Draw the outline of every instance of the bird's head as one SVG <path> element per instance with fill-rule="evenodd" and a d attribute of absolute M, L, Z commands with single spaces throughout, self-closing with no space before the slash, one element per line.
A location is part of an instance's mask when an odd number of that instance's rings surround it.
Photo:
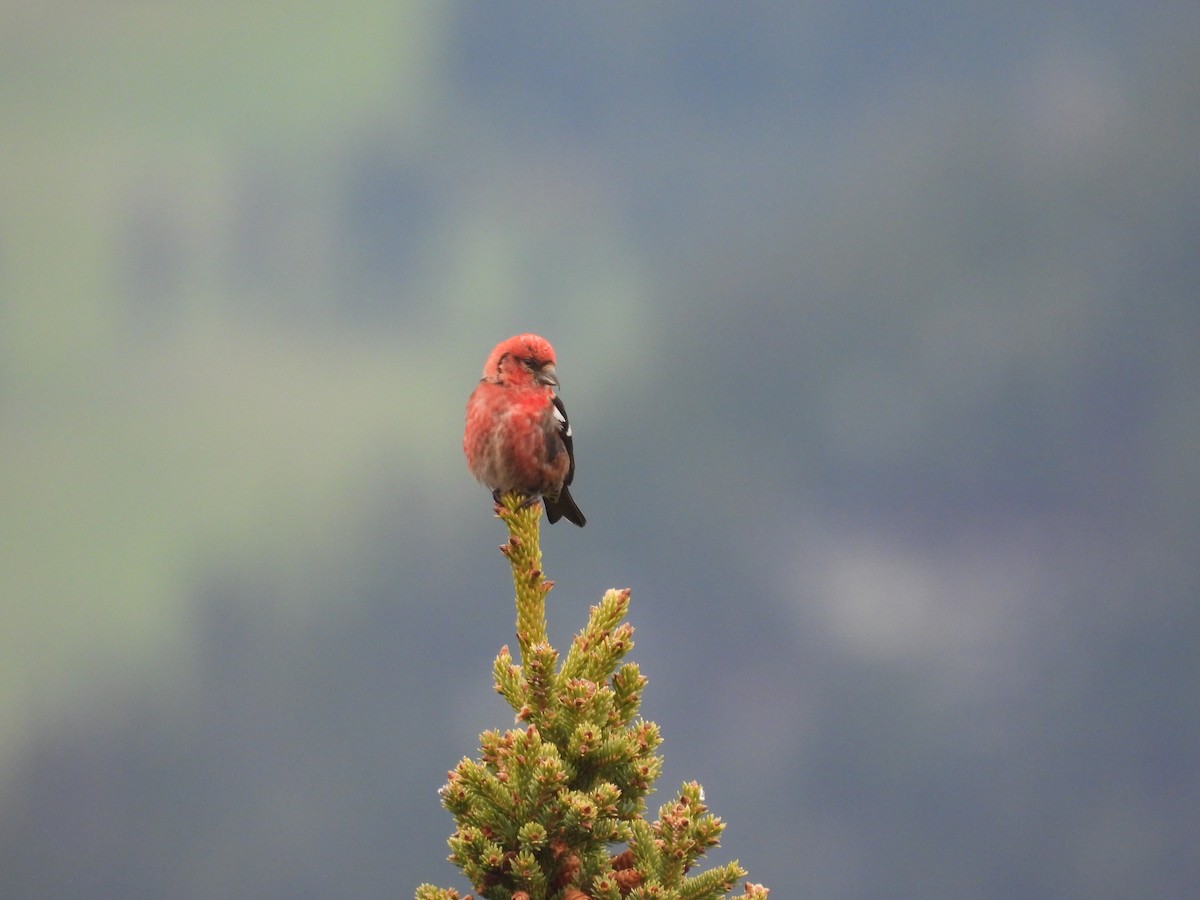
<path fill-rule="evenodd" d="M 484 366 L 483 379 L 490 382 L 514 385 L 539 385 L 556 388 L 559 384 L 555 367 L 556 360 L 553 348 L 545 338 L 535 334 L 521 334 L 501 342 L 493 349 Z"/>

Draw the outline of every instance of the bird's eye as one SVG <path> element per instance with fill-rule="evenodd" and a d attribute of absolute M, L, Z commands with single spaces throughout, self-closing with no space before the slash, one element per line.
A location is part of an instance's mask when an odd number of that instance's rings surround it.
<path fill-rule="evenodd" d="M 525 357 L 520 360 L 522 364 L 531 369 L 541 368 L 537 365 L 537 361 L 532 357 Z"/>

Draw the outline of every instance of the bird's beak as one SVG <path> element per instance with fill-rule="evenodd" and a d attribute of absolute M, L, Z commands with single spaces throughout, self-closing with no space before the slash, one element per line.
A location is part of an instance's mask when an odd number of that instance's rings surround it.
<path fill-rule="evenodd" d="M 537 371 L 535 375 L 535 380 L 541 384 L 558 388 L 559 382 L 554 365 L 546 365 Z"/>

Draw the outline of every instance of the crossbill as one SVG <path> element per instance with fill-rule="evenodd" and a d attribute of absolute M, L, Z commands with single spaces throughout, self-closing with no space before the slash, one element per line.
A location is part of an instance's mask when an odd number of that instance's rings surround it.
<path fill-rule="evenodd" d="M 555 351 L 547 340 L 535 334 L 520 334 L 499 343 L 488 356 L 481 379 L 468 400 L 463 445 L 469 470 L 479 482 L 492 489 L 495 500 L 505 493 L 513 492 L 525 495 L 531 503 L 541 497 L 551 524 L 563 518 L 581 527 L 587 521 L 569 492 L 575 469 L 572 432 L 562 400 L 554 391 L 558 386 Z"/>

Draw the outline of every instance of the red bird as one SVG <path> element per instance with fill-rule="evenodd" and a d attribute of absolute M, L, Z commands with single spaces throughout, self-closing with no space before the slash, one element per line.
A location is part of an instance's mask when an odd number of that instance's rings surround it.
<path fill-rule="evenodd" d="M 468 400 L 463 445 L 468 467 L 476 479 L 491 489 L 497 502 L 503 493 L 514 492 L 526 495 L 532 503 L 540 496 L 544 502 L 548 519 L 552 524 L 562 518 L 582 527 L 587 521 L 568 491 L 574 475 L 573 439 L 563 402 L 553 391 L 558 385 L 555 353 L 549 342 L 536 334 L 521 334 L 503 341 L 492 350 L 484 366 L 482 378 Z"/>

